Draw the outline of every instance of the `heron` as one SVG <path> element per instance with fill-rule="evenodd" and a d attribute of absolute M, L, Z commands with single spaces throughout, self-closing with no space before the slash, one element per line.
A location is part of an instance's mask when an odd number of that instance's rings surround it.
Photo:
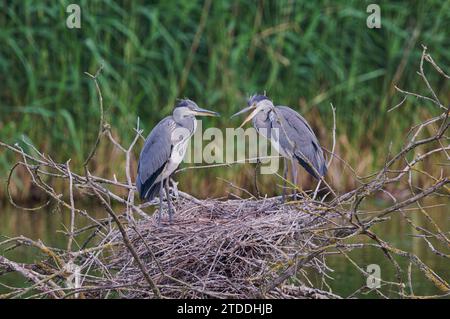
<path fill-rule="evenodd" d="M 306 120 L 297 112 L 287 106 L 274 106 L 273 102 L 266 96 L 257 94 L 249 97 L 246 107 L 232 116 L 233 117 L 247 112 L 252 111 L 245 119 L 239 128 L 241 128 L 251 120 L 254 127 L 260 135 L 270 140 L 276 150 L 284 159 L 284 178 L 285 184 L 287 179 L 288 163 L 288 159 L 292 163 L 291 168 L 293 185 L 297 185 L 297 171 L 296 162 L 300 164 L 310 175 L 317 179 L 322 179 L 327 171 L 326 163 L 321 146 L 313 130 Z M 285 188 L 283 188 L 282 200 L 284 203 L 285 197 Z"/>
<path fill-rule="evenodd" d="M 172 222 L 173 208 L 169 193 L 169 186 L 170 178 L 181 162 L 186 152 L 189 141 L 191 137 L 195 132 L 197 127 L 196 116 L 219 116 L 219 113 L 200 108 L 194 101 L 187 99 L 181 99 L 175 106 L 172 115 L 166 117 L 157 124 L 149 134 L 141 151 L 139 159 L 136 182 L 136 186 L 140 196 L 141 200 L 150 201 L 159 195 L 159 199 L 160 203 L 159 207 L 158 222 L 161 222 L 163 195 L 163 189 L 165 189 L 169 210 L 169 221 Z"/>

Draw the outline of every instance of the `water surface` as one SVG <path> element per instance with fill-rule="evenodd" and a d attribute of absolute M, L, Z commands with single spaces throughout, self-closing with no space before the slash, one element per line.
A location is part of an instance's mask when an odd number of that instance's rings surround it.
<path fill-rule="evenodd" d="M 0 235 L 13 237 L 23 235 L 35 240 L 41 239 L 48 246 L 64 248 L 67 243 L 66 238 L 61 232 L 69 222 L 69 214 L 55 209 L 47 209 L 36 212 L 28 212 L 17 209 L 11 206 L 0 208 Z M 446 259 L 434 254 L 423 240 L 413 236 L 419 233 L 397 213 L 392 215 L 392 221 L 378 225 L 372 229 L 377 235 L 397 248 L 409 251 L 415 254 L 445 280 L 450 282 L 450 262 Z M 328 265 L 335 271 L 330 275 L 334 278 L 327 281 L 335 293 L 344 296 L 348 296 L 366 283 L 366 278 L 343 255 L 333 255 L 328 258 Z M 365 248 L 352 251 L 349 255 L 360 267 L 365 268 L 370 264 L 376 264 L 380 266 L 382 279 L 388 281 L 395 281 L 395 269 L 378 248 Z M 412 273 L 414 294 L 419 295 L 434 295 L 442 293 L 435 286 L 426 280 L 424 275 L 414 266 Z M 448 219 L 449 206 L 442 206 L 443 202 L 427 202 L 426 205 L 441 205 L 437 207 L 428 208 L 427 211 L 445 232 L 450 230 Z M 32 248 L 20 247 L 9 252 L 0 251 L 6 257 L 15 261 L 30 262 L 36 260 L 38 252 Z M 22 277 L 16 274 L 9 274 L 1 279 L 2 284 L 10 286 L 22 286 L 26 285 Z M 407 213 L 417 225 L 430 227 L 427 219 L 419 212 L 415 210 Z M 393 298 L 397 297 L 397 288 L 387 285 L 381 289 L 385 295 Z M 99 218 L 106 216 L 102 208 L 89 209 L 89 212 Z M 371 201 L 368 206 L 372 209 L 384 207 L 387 203 L 380 201 Z M 409 262 L 405 258 L 395 257 L 402 269 L 407 270 Z M 79 226 L 87 225 L 87 221 L 77 216 Z M 371 291 L 366 295 L 359 295 L 359 297 L 379 297 Z M 0 287 L 0 293 L 8 290 L 4 287 Z M 407 278 L 405 273 L 403 279 Z"/>

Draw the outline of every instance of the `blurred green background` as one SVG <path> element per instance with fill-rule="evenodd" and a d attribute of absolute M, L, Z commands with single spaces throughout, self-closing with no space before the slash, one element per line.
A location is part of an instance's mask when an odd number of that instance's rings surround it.
<path fill-rule="evenodd" d="M 170 113 L 177 97 L 190 97 L 200 105 L 219 111 L 223 118 L 206 120 L 203 126 L 236 127 L 239 120 L 230 121 L 229 116 L 243 106 L 249 94 L 265 91 L 278 104 L 290 105 L 304 115 L 312 125 L 324 147 L 331 149 L 332 114 L 330 102 L 337 108 L 337 153 L 363 175 L 380 166 L 386 155 L 388 143 L 393 142 L 394 151 L 399 147 L 408 128 L 416 121 L 435 111 L 431 105 L 410 99 L 402 108 L 390 114 L 387 110 L 403 98 L 394 92 L 393 84 L 410 91 L 426 92 L 416 73 L 422 49 L 420 44 L 426 44 L 434 58 L 445 70 L 450 66 L 450 1 L 380 1 L 382 29 L 369 29 L 366 25 L 368 1 L 158 1 L 148 4 L 143 1 L 77 1 L 81 9 L 81 29 L 66 28 L 66 7 L 73 1 L 0 1 L 0 140 L 13 144 L 26 138 L 58 161 L 72 160 L 73 168 L 80 168 L 96 137 L 99 118 L 99 111 L 94 84 L 83 72 L 94 73 L 102 63 L 105 67 L 100 78 L 108 121 L 118 139 L 127 145 L 134 135 L 133 128 L 139 116 L 146 136 L 158 120 Z M 217 196 L 224 192 L 217 186 L 217 175 L 251 188 L 252 168 L 247 165 L 229 169 L 221 168 L 180 174 L 181 186 L 200 196 Z M 122 173 L 124 158 L 108 144 L 103 142 L 90 170 L 107 177 Z M 355 186 L 353 178 L 337 160 L 329 175 L 332 184 L 341 191 Z M 444 102 L 448 103 L 450 96 L 447 84 L 433 72 L 429 72 L 432 84 Z M 29 179 L 19 174 L 14 192 L 24 197 L 31 196 Z M 1 150 L 0 171 L 3 179 L 16 157 Z M 303 174 L 304 186 L 310 186 L 310 180 Z M 260 181 L 268 185 L 273 181 L 268 177 Z M 278 191 L 269 187 L 265 192 L 272 193 Z"/>

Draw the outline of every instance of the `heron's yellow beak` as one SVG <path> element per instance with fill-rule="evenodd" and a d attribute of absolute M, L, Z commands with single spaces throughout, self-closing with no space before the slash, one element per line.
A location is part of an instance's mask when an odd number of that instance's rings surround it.
<path fill-rule="evenodd" d="M 252 104 L 251 106 L 247 107 L 231 116 L 234 117 L 241 114 L 251 110 L 253 109 L 254 110 L 250 113 L 239 127 L 240 128 L 241 128 L 255 116 L 260 110 L 260 108 L 258 108 L 257 109 L 256 104 Z"/>
<path fill-rule="evenodd" d="M 212 116 L 216 117 L 220 116 L 220 114 L 216 112 L 200 108 L 199 108 L 194 111 L 195 116 L 196 115 L 201 116 Z"/>

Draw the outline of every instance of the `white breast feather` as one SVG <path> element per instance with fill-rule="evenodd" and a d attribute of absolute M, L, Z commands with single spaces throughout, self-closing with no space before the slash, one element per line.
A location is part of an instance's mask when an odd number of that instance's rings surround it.
<path fill-rule="evenodd" d="M 192 136 L 196 130 L 198 122 L 194 121 L 193 131 L 188 134 L 183 134 L 181 138 L 176 139 L 173 141 L 174 145 L 173 149 L 171 153 L 171 156 L 164 170 L 163 174 L 161 174 L 162 178 L 165 179 L 171 175 L 177 168 L 182 161 L 186 153 L 189 142 L 189 140 Z"/>

